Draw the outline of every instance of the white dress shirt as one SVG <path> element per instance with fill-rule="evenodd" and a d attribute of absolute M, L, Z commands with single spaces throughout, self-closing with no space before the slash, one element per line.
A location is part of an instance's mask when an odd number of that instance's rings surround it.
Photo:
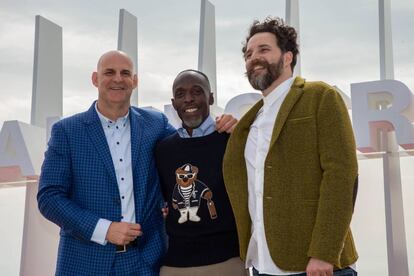
<path fill-rule="evenodd" d="M 253 267 L 263 274 L 280 275 L 297 274 L 305 272 L 303 271 L 297 272 L 285 271 L 277 267 L 270 255 L 265 234 L 263 216 L 263 197 L 264 175 L 264 167 L 265 159 L 268 153 L 271 138 L 276 118 L 280 108 L 293 82 L 293 78 L 289 78 L 282 83 L 277 87 L 273 91 L 263 98 L 264 103 L 262 107 L 258 112 L 255 120 L 250 127 L 244 154 L 246 162 L 248 181 L 248 203 L 249 211 L 252 222 L 252 233 L 247 252 L 246 263 L 246 268 Z"/>
<path fill-rule="evenodd" d="M 129 112 L 123 117 L 118 118 L 115 122 L 107 118 L 98 111 L 96 103 L 95 108 L 101 122 L 110 151 L 114 167 L 120 195 L 121 205 L 121 221 L 126 222 L 135 223 L 135 209 L 133 187 L 133 179 L 131 159 L 131 132 L 129 116 Z M 101 218 L 98 222 L 92 235 L 91 240 L 102 245 L 106 245 L 106 235 L 110 225 L 111 221 Z"/>

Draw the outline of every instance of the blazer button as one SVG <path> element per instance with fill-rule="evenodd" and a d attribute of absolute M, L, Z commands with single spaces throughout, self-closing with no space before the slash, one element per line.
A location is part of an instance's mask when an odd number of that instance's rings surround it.
<path fill-rule="evenodd" d="M 272 166 L 271 165 L 267 165 L 266 168 L 268 169 L 272 169 Z"/>

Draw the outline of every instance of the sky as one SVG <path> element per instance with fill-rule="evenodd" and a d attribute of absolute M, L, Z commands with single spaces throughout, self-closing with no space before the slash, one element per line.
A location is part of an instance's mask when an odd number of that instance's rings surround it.
<path fill-rule="evenodd" d="M 97 60 L 103 52 L 117 48 L 118 17 L 120 8 L 124 8 L 138 17 L 138 54 L 139 100 L 141 106 L 151 105 L 160 108 L 170 102 L 172 80 L 179 71 L 189 68 L 197 68 L 200 0 L 128 1 L 109 1 L 103 5 L 100 1 L 0 0 L 0 78 L 3 88 L 0 94 L 0 127 L 4 120 L 18 120 L 30 123 L 30 115 L 34 45 L 35 15 L 40 15 L 63 27 L 63 114 L 68 115 L 85 110 L 96 97 L 97 93 L 90 80 L 91 72 L 95 69 Z M 351 83 L 379 79 L 378 12 L 378 2 L 373 0 L 360 1 L 302 0 L 300 4 L 300 23 L 302 74 L 307 80 L 322 80 L 339 88 L 349 94 Z M 269 15 L 285 17 L 285 1 L 277 0 L 238 1 L 230 0 L 215 0 L 216 18 L 217 76 L 218 104 L 224 107 L 228 100 L 239 94 L 253 91 L 244 75 L 244 64 L 241 54 L 241 48 L 249 26 L 254 19 L 262 19 Z M 405 0 L 392 0 L 392 22 L 395 74 L 395 78 L 404 82 L 410 89 L 414 91 L 414 57 L 412 53 L 414 38 L 411 27 L 414 23 L 414 2 Z"/>
<path fill-rule="evenodd" d="M 200 0 L 107 1 L 91 0 L 54 1 L 48 0 L 0 0 L 0 82 L 2 86 L 0 94 L 0 128 L 5 120 L 17 120 L 29 123 L 30 117 L 35 25 L 35 16 L 40 15 L 63 27 L 63 112 L 65 116 L 84 111 L 98 95 L 89 78 L 100 55 L 117 47 L 119 9 L 123 8 L 138 17 L 138 55 L 139 103 L 143 106 L 151 105 L 161 109 L 164 104 L 170 103 L 172 81 L 178 72 L 190 68 L 197 68 Z M 339 88 L 350 95 L 350 83 L 379 80 L 378 1 L 372 0 L 300 0 L 300 45 L 302 69 L 302 76 L 309 80 L 322 80 Z M 245 70 L 241 50 L 248 28 L 254 19 L 262 19 L 269 15 L 285 17 L 285 0 L 210 0 L 215 5 L 216 21 L 217 89 L 219 106 L 224 107 L 228 100 L 239 94 L 253 91 L 244 75 Z M 360 201 L 361 207 L 354 217 L 356 231 L 361 234 L 356 237 L 357 244 L 361 244 L 360 250 L 362 275 L 386 275 L 386 254 L 382 186 L 382 167 L 379 160 L 360 161 L 361 178 Z M 412 28 L 414 24 L 414 1 L 392 0 L 392 26 L 395 79 L 403 82 L 414 92 L 414 34 Z M 414 216 L 412 203 L 414 198 L 414 177 L 407 173 L 414 164 L 412 156 L 401 160 L 410 266 L 414 271 Z M 7 215 L 6 208 L 16 208 L 6 204 L 7 196 L 0 189 L 0 218 Z M 15 275 L 16 267 L 1 261 L 4 252 L 0 251 L 0 271 L 9 271 L 9 275 Z M 10 193 L 21 197 L 22 192 L 17 188 Z M 21 216 L 16 216 L 14 220 L 17 226 L 21 223 Z M 380 217 L 371 213 L 381 213 Z"/>

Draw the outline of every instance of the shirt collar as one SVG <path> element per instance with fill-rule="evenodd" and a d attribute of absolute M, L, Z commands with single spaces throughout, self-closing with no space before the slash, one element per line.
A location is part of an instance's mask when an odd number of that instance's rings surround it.
<path fill-rule="evenodd" d="M 215 131 L 215 122 L 211 116 L 208 116 L 201 125 L 197 128 L 193 129 L 192 134 L 192 136 L 189 135 L 187 131 L 184 127 L 181 127 L 177 130 L 180 137 L 183 138 L 192 138 L 205 136 L 210 134 Z"/>
<path fill-rule="evenodd" d="M 118 118 L 116 121 L 114 121 L 106 117 L 101 113 L 100 112 L 97 107 L 97 102 L 95 102 L 95 109 L 97 113 L 103 127 L 105 128 L 109 128 L 112 126 L 116 125 L 117 122 L 121 123 L 124 127 L 128 122 L 129 114 L 129 109 L 126 115 Z"/>
<path fill-rule="evenodd" d="M 292 77 L 290 77 L 280 84 L 272 91 L 266 96 L 263 97 L 264 104 L 262 105 L 266 106 L 269 106 L 276 102 L 279 99 L 289 90 L 293 82 L 294 78 Z"/>

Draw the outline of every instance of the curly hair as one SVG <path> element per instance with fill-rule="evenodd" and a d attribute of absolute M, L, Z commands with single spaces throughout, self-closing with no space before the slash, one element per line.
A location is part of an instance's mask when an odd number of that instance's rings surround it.
<path fill-rule="evenodd" d="M 243 46 L 242 51 L 244 56 L 247 49 L 247 44 L 251 37 L 258 33 L 267 32 L 274 34 L 276 38 L 278 47 L 281 49 L 282 53 L 285 53 L 289 51 L 292 52 L 293 56 L 291 64 L 291 69 L 293 71 L 297 61 L 297 56 L 299 52 L 297 41 L 297 35 L 296 31 L 293 27 L 286 25 L 282 19 L 277 17 L 273 17 L 267 16 L 262 23 L 258 20 L 254 20 L 253 24 L 250 26 L 249 33 Z"/>

